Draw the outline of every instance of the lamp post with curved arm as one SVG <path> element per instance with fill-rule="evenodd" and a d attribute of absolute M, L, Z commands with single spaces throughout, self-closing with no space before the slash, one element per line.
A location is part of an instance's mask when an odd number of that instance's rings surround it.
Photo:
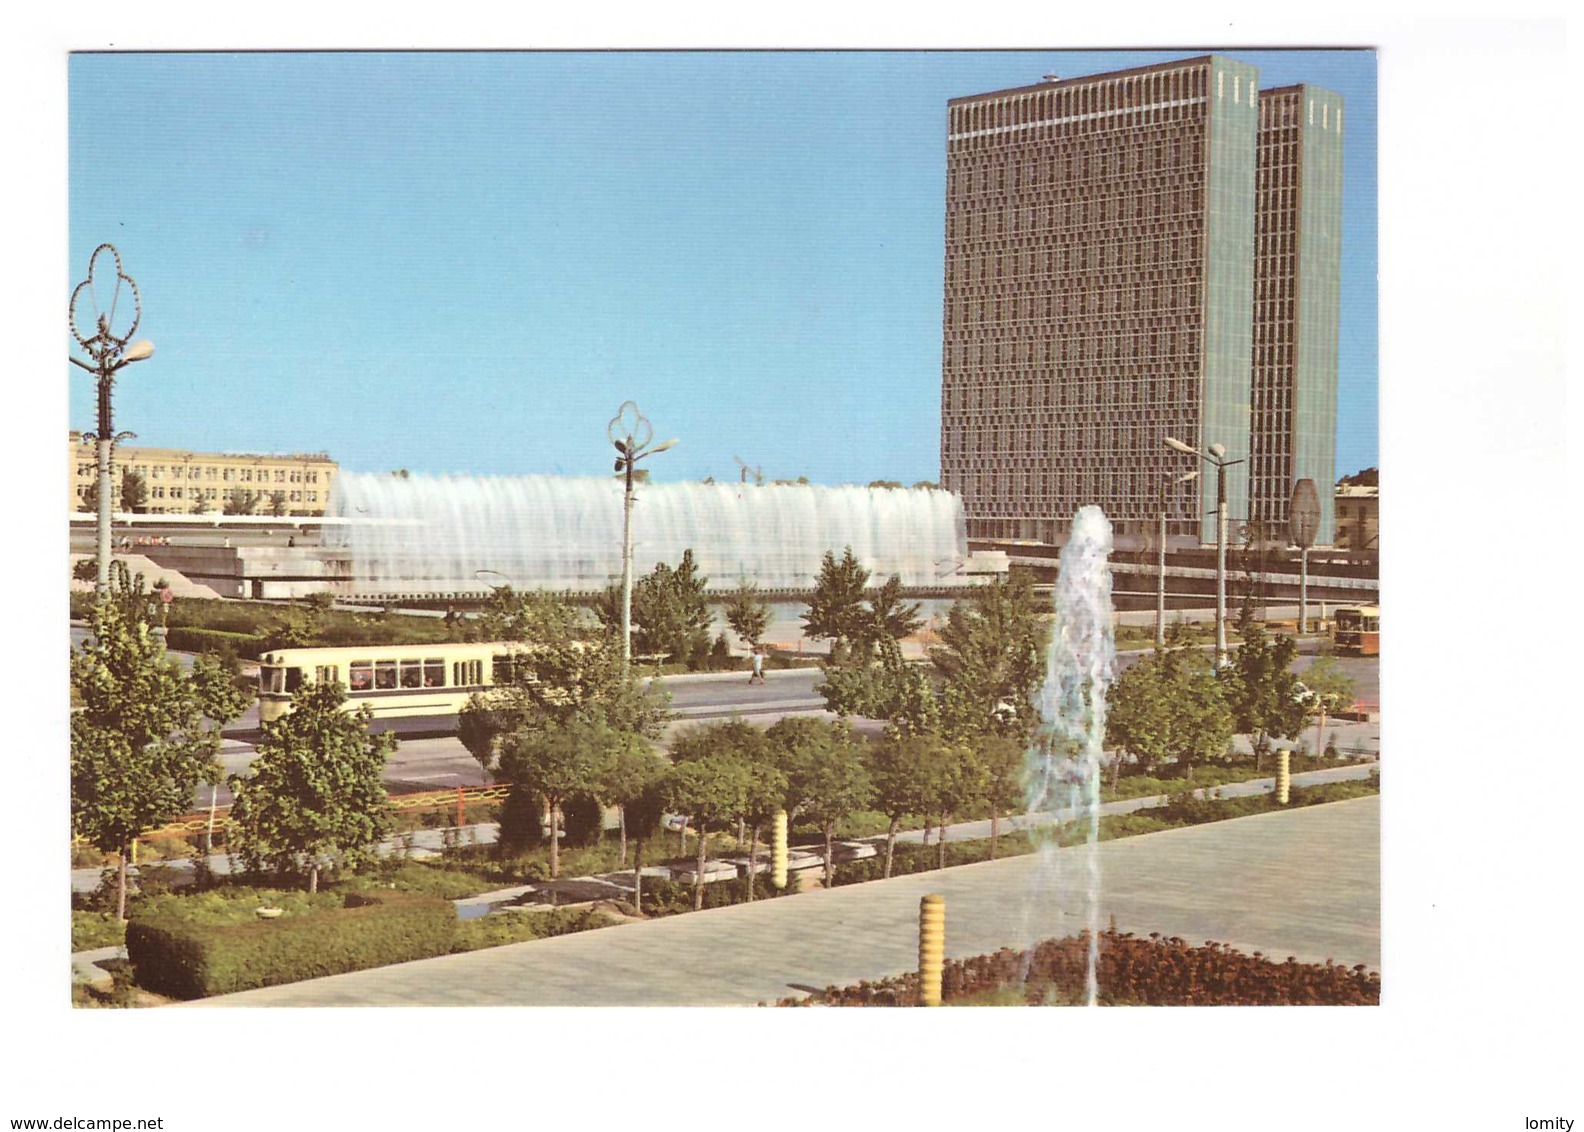
<path fill-rule="evenodd" d="M 1216 609 L 1216 667 L 1220 668 L 1227 663 L 1226 614 L 1226 552 L 1228 532 L 1226 468 L 1245 462 L 1241 459 L 1225 460 L 1226 448 L 1219 444 L 1208 445 L 1206 451 L 1201 451 L 1175 437 L 1163 437 L 1165 445 L 1175 451 L 1195 456 L 1216 467 L 1217 473 L 1217 576 Z"/>
<path fill-rule="evenodd" d="M 642 415 L 634 402 L 629 400 L 623 403 L 608 425 L 607 434 L 618 453 L 614 470 L 625 475 L 623 537 L 622 609 L 621 629 L 624 673 L 631 665 L 631 611 L 633 546 L 631 521 L 634 498 L 634 468 L 637 463 L 648 456 L 672 447 L 679 442 L 674 438 L 652 445 L 653 430 L 652 423 Z"/>
<path fill-rule="evenodd" d="M 103 601 L 108 594 L 111 554 L 111 450 L 116 438 L 113 423 L 112 398 L 114 378 L 128 364 L 146 359 L 154 353 L 153 343 L 145 339 L 128 345 L 139 324 L 141 315 L 140 297 L 135 281 L 124 273 L 119 253 L 112 244 L 104 243 L 92 253 L 87 277 L 74 288 L 68 307 L 69 330 L 90 359 L 88 363 L 69 355 L 69 362 L 94 375 L 97 385 L 97 479 L 98 491 L 96 600 Z M 96 266 L 106 251 L 114 262 L 115 281 L 109 311 L 99 310 L 93 286 Z M 131 325 L 121 334 L 111 329 L 122 282 L 127 283 L 133 306 Z M 94 308 L 94 333 L 83 336 L 76 321 L 79 299 L 86 293 Z"/>

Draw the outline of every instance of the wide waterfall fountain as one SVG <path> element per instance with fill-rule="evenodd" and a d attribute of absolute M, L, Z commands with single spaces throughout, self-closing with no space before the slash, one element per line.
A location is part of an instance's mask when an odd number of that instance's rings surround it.
<path fill-rule="evenodd" d="M 351 557 L 352 593 L 482 593 L 505 581 L 520 589 L 599 591 L 622 573 L 623 484 L 618 479 L 554 477 L 440 477 L 342 473 L 336 480 L 327 516 L 346 521 L 326 526 L 325 543 Z M 639 486 L 633 517 L 634 573 L 646 573 L 658 562 L 677 563 L 689 548 L 714 588 L 731 588 L 745 578 L 767 589 L 805 589 L 812 584 L 824 553 L 849 547 L 877 581 L 895 574 L 908 586 L 948 586 L 967 580 L 960 573 L 968 553 L 961 500 L 949 491 L 812 486 L 676 483 Z"/>
<path fill-rule="evenodd" d="M 1037 701 L 1042 721 L 1028 755 L 1026 774 L 1029 814 L 1053 813 L 1064 819 L 1076 818 L 1086 837 L 1085 882 L 1089 946 L 1086 983 L 1088 1004 L 1094 1005 L 1098 998 L 1097 962 L 1100 910 L 1100 875 L 1097 851 L 1102 757 L 1106 718 L 1106 695 L 1114 676 L 1115 649 L 1108 556 L 1112 548 L 1112 526 L 1098 506 L 1085 506 L 1077 512 L 1068 538 L 1061 551 L 1054 599 L 1055 619 L 1047 660 L 1047 673 Z M 1058 842 L 1053 838 L 1044 843 L 1039 871 L 1043 889 L 1059 879 Z"/>

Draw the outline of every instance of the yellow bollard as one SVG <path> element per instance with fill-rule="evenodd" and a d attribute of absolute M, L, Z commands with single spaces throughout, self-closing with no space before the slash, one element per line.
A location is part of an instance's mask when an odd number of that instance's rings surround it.
<path fill-rule="evenodd" d="M 788 819 L 785 810 L 779 810 L 775 813 L 773 823 L 772 882 L 775 888 L 782 889 L 786 887 L 788 879 L 788 854 L 787 845 Z"/>
<path fill-rule="evenodd" d="M 138 839 L 133 837 L 131 844 L 131 864 L 135 866 L 138 862 Z"/>
<path fill-rule="evenodd" d="M 1291 752 L 1289 748 L 1280 748 L 1277 753 L 1276 791 L 1277 802 L 1281 805 L 1289 805 L 1290 795 L 1290 758 Z"/>
<path fill-rule="evenodd" d="M 928 1007 L 941 1005 L 945 910 L 944 897 L 938 894 L 928 894 L 921 899 L 919 926 L 919 959 L 920 1005 Z"/>

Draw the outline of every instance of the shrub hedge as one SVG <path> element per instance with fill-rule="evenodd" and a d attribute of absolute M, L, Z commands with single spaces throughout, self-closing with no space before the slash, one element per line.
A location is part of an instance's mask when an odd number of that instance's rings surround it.
<path fill-rule="evenodd" d="M 198 653 L 215 651 L 228 646 L 239 656 L 256 659 L 263 650 L 264 638 L 254 634 L 215 629 L 194 627 L 170 627 L 167 633 L 166 645 L 172 650 Z"/>
<path fill-rule="evenodd" d="M 458 923 L 452 947 L 453 954 L 514 943 L 536 940 L 605 927 L 618 921 L 593 909 L 554 909 L 546 911 L 487 916 Z"/>
<path fill-rule="evenodd" d="M 455 907 L 442 899 L 392 892 L 380 894 L 349 893 L 328 899 L 310 898 L 299 911 L 280 899 L 285 914 L 274 920 L 260 920 L 253 911 L 266 894 L 243 889 L 223 895 L 221 908 L 205 910 L 206 901 L 194 901 L 183 910 L 151 902 L 150 913 L 134 915 L 126 929 L 127 949 L 140 987 L 177 998 L 198 998 L 398 963 L 449 953 L 456 935 Z"/>

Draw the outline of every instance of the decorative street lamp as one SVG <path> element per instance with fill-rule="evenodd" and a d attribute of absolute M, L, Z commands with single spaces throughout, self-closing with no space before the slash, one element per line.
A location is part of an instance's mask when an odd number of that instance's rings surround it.
<path fill-rule="evenodd" d="M 1229 461 L 1225 459 L 1226 448 L 1219 444 L 1211 444 L 1202 452 L 1179 439 L 1170 436 L 1162 438 L 1167 447 L 1179 452 L 1195 456 L 1215 466 L 1217 470 L 1217 567 L 1216 620 L 1216 665 L 1219 669 L 1227 663 L 1226 618 L 1226 551 L 1228 532 L 1226 468 L 1245 462 L 1241 459 Z"/>
<path fill-rule="evenodd" d="M 1157 550 L 1157 599 L 1156 644 L 1158 648 L 1165 648 L 1165 566 L 1167 489 L 1194 479 L 1199 475 L 1198 469 L 1179 476 L 1173 476 L 1169 473 L 1162 473 L 1159 483 L 1159 538 Z"/>
<path fill-rule="evenodd" d="M 635 403 L 629 400 L 623 403 L 608 425 L 607 434 L 618 453 L 614 470 L 625 475 L 623 541 L 622 606 L 621 630 L 624 672 L 631 666 L 631 607 L 633 550 L 631 520 L 634 497 L 634 467 L 641 460 L 652 454 L 666 450 L 678 443 L 675 438 L 651 445 L 653 430 L 651 422 L 640 413 Z"/>
<path fill-rule="evenodd" d="M 1301 572 L 1297 632 L 1301 635 L 1306 632 L 1307 614 L 1307 556 L 1317 537 L 1321 516 L 1321 508 L 1316 485 L 1311 478 L 1302 478 L 1295 483 L 1289 507 L 1290 538 L 1300 549 Z"/>
<path fill-rule="evenodd" d="M 97 429 L 94 435 L 97 449 L 97 561 L 96 600 L 103 601 L 108 594 L 111 552 L 111 450 L 117 438 L 113 425 L 112 394 L 115 376 L 126 365 L 152 357 L 155 346 L 147 339 L 128 345 L 141 320 L 141 300 L 135 281 L 124 273 L 119 253 L 112 244 L 104 243 L 92 253 L 87 277 L 73 291 L 68 310 L 70 332 L 91 359 L 91 364 L 69 355 L 70 362 L 94 375 L 97 383 Z M 94 286 L 96 269 L 104 252 L 108 252 L 114 264 L 115 278 L 108 311 L 100 309 Z M 133 311 L 131 325 L 119 335 L 112 328 L 122 282 L 131 292 Z M 85 291 L 94 309 L 94 332 L 86 337 L 80 332 L 77 320 L 78 303 Z"/>

